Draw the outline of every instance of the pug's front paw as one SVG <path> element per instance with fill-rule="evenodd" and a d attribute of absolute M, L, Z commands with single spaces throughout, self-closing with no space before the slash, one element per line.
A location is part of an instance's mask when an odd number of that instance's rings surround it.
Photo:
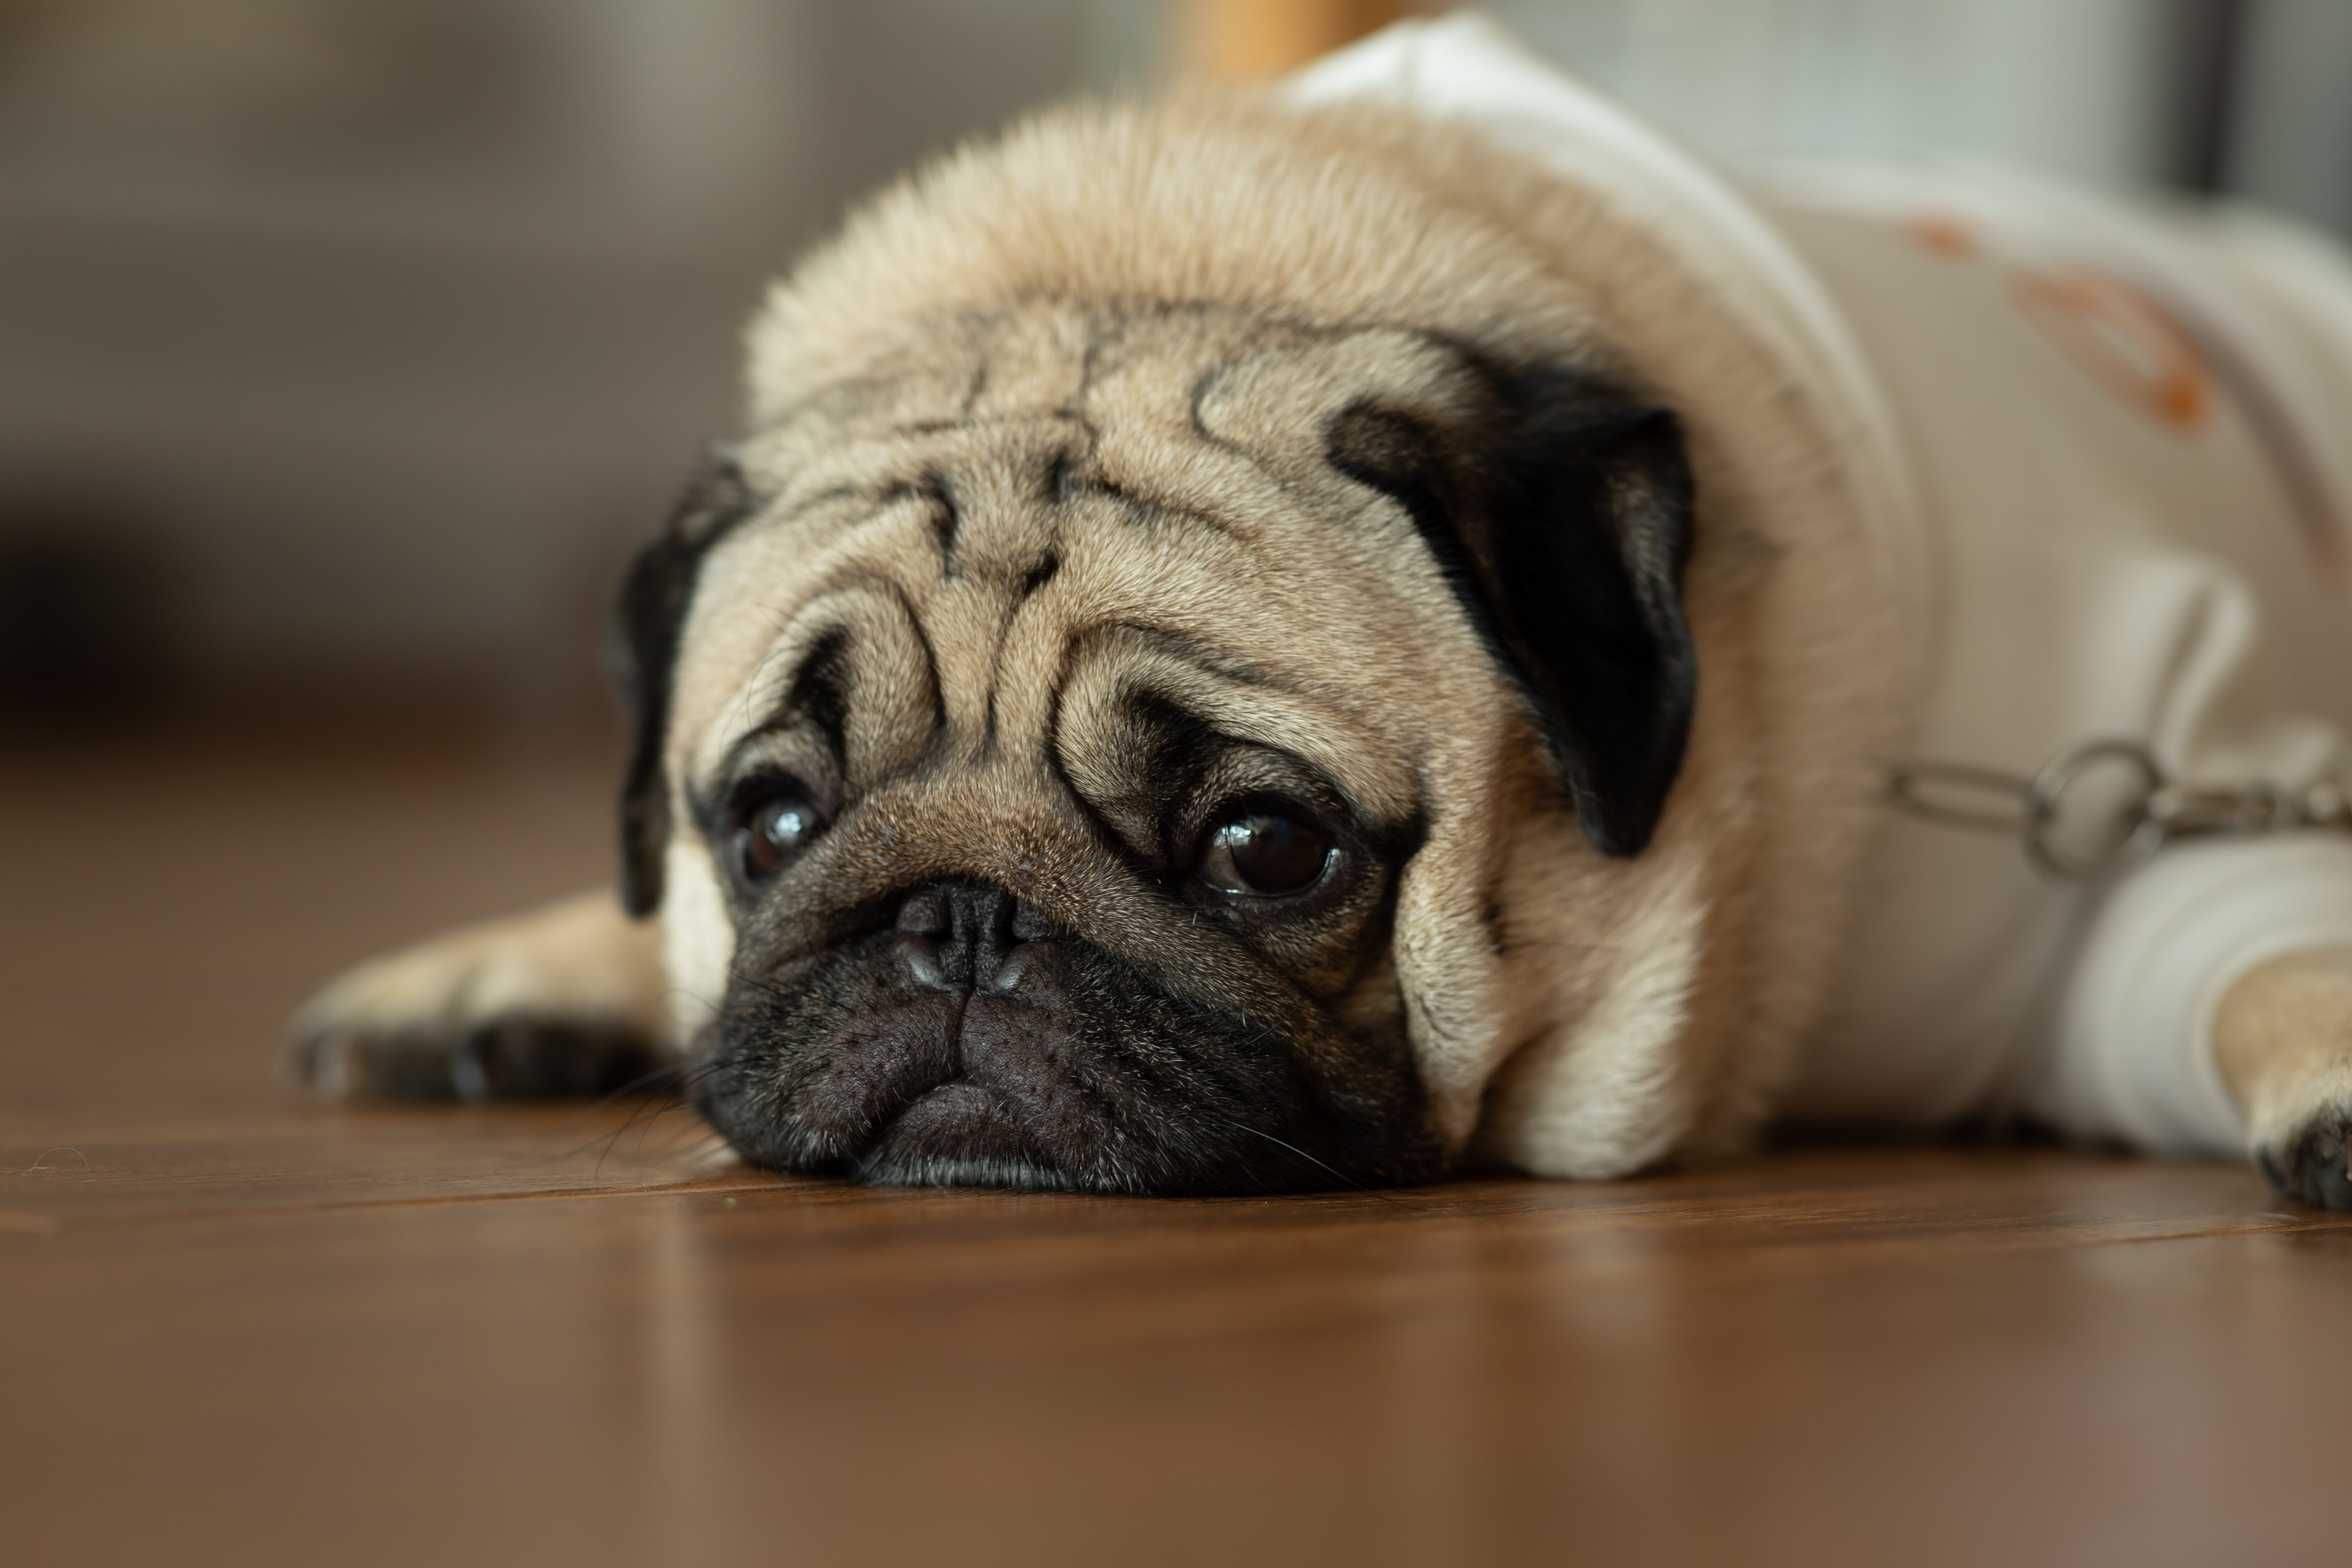
<path fill-rule="evenodd" d="M 466 928 L 358 966 L 334 980 L 295 1016 L 288 1060 L 289 1076 L 334 1099 L 459 1100 L 579 1097 L 609 1094 L 656 1075 L 668 1056 L 660 1039 L 658 962 L 651 930 L 628 923 L 608 894 L 573 899 L 514 919 Z"/>
<path fill-rule="evenodd" d="M 2333 946 L 2290 954 L 2261 965 L 2232 983 L 2215 1017 L 2215 1057 L 2231 1090 L 2248 1118 L 2253 1160 L 2281 1194 L 2318 1207 L 2352 1212 L 2352 948 Z"/>
<path fill-rule="evenodd" d="M 2327 1108 L 2309 1117 L 2304 1124 L 2255 1151 L 2256 1163 L 2279 1194 L 2318 1207 L 2352 1213 L 2352 1111 L 2339 1106 Z"/>

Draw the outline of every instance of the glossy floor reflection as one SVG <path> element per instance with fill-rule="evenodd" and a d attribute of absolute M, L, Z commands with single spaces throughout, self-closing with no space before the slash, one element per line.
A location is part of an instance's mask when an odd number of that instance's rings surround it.
<path fill-rule="evenodd" d="M 1729 1168 L 1601 1187 L 1475 1182 L 1411 1193 L 1188 1203 L 845 1190 L 713 1166 L 697 1128 L 641 1108 L 339 1111 L 305 1103 L 269 1079 L 278 1021 L 322 967 L 415 929 L 590 880 L 603 868 L 603 781 L 593 771 L 343 758 L 275 769 L 191 755 L 157 782 L 83 759 L 14 768 L 0 783 L 0 1509 L 10 1563 L 2339 1563 L 2352 1520 L 2336 1449 L 2352 1396 L 2352 1225 L 2279 1206 L 2239 1170 L 2050 1152 L 1809 1149 Z"/>

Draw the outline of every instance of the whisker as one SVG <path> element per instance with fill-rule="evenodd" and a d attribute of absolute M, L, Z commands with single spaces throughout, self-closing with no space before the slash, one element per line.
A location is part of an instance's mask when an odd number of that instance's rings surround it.
<path fill-rule="evenodd" d="M 682 1060 L 672 1060 L 659 1065 L 617 1087 L 582 1108 L 566 1125 L 574 1126 L 626 1097 L 635 1094 L 661 1079 L 681 1072 L 687 1064 Z"/>
<path fill-rule="evenodd" d="M 1396 1205 L 1410 1208 L 1413 1206 L 1393 1194 L 1356 1181 L 1313 1154 L 1270 1133 L 1230 1117 L 1220 1117 L 1231 1126 L 1266 1140 L 1327 1172 L 1347 1188 Z"/>
<path fill-rule="evenodd" d="M 642 1128 L 633 1153 L 642 1151 L 645 1140 L 656 1121 L 678 1110 L 691 1110 L 690 1091 L 717 1069 L 717 1062 L 704 1061 L 690 1065 L 679 1064 L 676 1092 L 668 1103 L 648 1110 L 643 1105 L 633 1108 L 628 1118 L 604 1142 L 593 1172 L 600 1174 L 603 1164 L 632 1130 Z M 574 1152 L 585 1152 L 586 1144 Z"/>

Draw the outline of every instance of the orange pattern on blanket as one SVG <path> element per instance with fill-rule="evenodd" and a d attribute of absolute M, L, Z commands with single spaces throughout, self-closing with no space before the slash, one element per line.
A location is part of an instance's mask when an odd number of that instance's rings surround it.
<path fill-rule="evenodd" d="M 1908 226 L 1909 235 L 1921 247 L 1934 254 L 1956 258 L 1971 258 L 1980 253 L 1981 245 L 1974 227 L 1965 220 L 1952 215 L 1930 212 L 1916 216 Z"/>
<path fill-rule="evenodd" d="M 2102 273 L 2081 268 L 2019 272 L 2011 287 L 2018 304 L 2074 362 L 2102 386 L 2165 426 L 2185 433 L 2200 426 L 2213 403 L 2211 376 L 2200 353 L 2169 315 L 2140 291 Z"/>

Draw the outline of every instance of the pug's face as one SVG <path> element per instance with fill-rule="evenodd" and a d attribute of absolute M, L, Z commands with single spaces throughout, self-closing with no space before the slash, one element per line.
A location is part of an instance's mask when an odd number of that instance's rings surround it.
<path fill-rule="evenodd" d="M 753 1164 L 867 1180 L 1214 1194 L 1415 1180 L 1440 1171 L 1460 1141 L 1433 1115 L 1423 1061 L 1446 1031 L 1446 953 L 1498 938 L 1490 898 L 1503 820 L 1551 814 L 1606 855 L 1643 846 L 1680 759 L 1694 679 L 1675 591 L 1688 537 L 1689 486 L 1674 423 L 1574 368 L 1514 366 L 1410 330 L 1310 328 L 1231 310 L 1038 308 L 945 321 L 716 459 L 635 570 L 623 603 L 641 747 L 624 800 L 628 902 L 661 913 L 702 1113 Z"/>

